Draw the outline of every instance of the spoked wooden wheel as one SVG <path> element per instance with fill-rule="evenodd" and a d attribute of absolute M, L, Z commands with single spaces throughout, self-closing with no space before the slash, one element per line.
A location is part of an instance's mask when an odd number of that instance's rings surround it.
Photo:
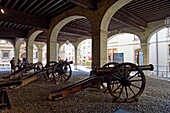
<path fill-rule="evenodd" d="M 63 63 L 59 63 L 54 66 L 52 74 L 54 79 L 56 82 L 57 83 L 63 83 L 67 81 L 68 81 L 71 76 L 72 72 L 70 64 L 66 62 L 61 62 Z"/>
<path fill-rule="evenodd" d="M 118 65 L 111 71 L 109 78 L 108 76 L 107 87 L 108 89 L 110 94 L 112 95 L 113 99 L 113 101 L 124 102 L 130 102 L 137 101 L 139 96 L 141 95 L 144 90 L 146 81 L 145 82 L 145 78 L 144 74 L 140 68 L 134 64 L 130 63 L 123 63 Z"/>
<path fill-rule="evenodd" d="M 103 68 L 112 67 L 114 67 L 118 65 L 120 63 L 114 62 L 108 62 L 110 63 L 105 63 L 107 64 L 103 65 Z M 107 91 L 107 83 L 104 83 L 100 84 L 102 90 L 100 91 L 105 92 Z"/>
<path fill-rule="evenodd" d="M 37 72 L 43 70 L 43 66 L 41 62 L 38 62 L 34 64 L 34 72 Z"/>
<path fill-rule="evenodd" d="M 46 74 L 50 79 L 52 76 L 52 71 L 54 67 L 57 63 L 56 61 L 51 61 L 44 66 L 47 68 L 50 68 L 48 69 L 47 69 Z"/>

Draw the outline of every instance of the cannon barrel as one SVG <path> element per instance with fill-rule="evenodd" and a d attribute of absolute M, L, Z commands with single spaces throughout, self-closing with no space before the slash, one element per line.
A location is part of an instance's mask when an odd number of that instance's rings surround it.
<path fill-rule="evenodd" d="M 151 64 L 147 65 L 142 65 L 138 67 L 142 70 L 148 70 L 153 71 L 154 70 L 154 66 Z"/>
<path fill-rule="evenodd" d="M 90 76 L 94 75 L 101 76 L 105 75 L 106 74 L 110 74 L 108 73 L 112 72 L 113 68 L 115 71 L 117 69 L 116 66 L 114 67 L 109 67 L 95 68 L 91 71 L 90 72 Z M 148 64 L 150 65 L 144 65 L 138 66 L 140 69 L 144 71 L 147 70 L 153 71 L 154 67 L 152 64 Z M 132 71 L 136 71 L 135 67 L 134 69 L 131 69 L 131 67 L 125 67 L 126 69 L 130 69 Z"/>
<path fill-rule="evenodd" d="M 21 85 L 22 84 L 22 80 L 14 80 L 16 81 L 12 80 L 8 80 L 8 81 L 5 80 L 0 82 L 0 87 L 6 87 L 16 85 Z"/>

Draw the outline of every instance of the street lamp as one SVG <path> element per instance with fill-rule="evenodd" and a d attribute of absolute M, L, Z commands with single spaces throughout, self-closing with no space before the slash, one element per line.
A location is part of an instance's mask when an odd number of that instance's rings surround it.
<path fill-rule="evenodd" d="M 169 28 L 170 26 L 170 16 L 169 16 L 165 18 L 165 27 Z"/>
<path fill-rule="evenodd" d="M 67 46 L 69 43 L 69 41 L 67 37 L 66 44 Z"/>

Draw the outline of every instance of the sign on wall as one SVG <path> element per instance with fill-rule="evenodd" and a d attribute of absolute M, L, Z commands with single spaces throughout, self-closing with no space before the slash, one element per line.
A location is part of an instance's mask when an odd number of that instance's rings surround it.
<path fill-rule="evenodd" d="M 113 53 L 113 62 L 122 63 L 124 62 L 124 53 Z"/>
<path fill-rule="evenodd" d="M 143 58 L 144 60 L 143 55 L 143 51 L 140 50 L 138 54 L 139 54 L 139 65 L 143 65 L 143 61 L 144 63 Z"/>

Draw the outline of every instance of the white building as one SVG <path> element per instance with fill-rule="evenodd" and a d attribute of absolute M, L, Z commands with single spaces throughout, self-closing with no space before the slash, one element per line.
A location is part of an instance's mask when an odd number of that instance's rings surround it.
<path fill-rule="evenodd" d="M 170 77 L 170 72 L 169 74 L 170 68 L 170 28 L 168 29 L 169 28 L 165 28 L 161 30 L 154 34 L 150 39 L 148 43 L 149 43 L 149 63 L 153 64 L 155 68 L 154 71 L 154 75 L 156 75 L 155 73 L 158 73 L 158 75 L 159 76 L 163 76 Z"/>
<path fill-rule="evenodd" d="M 119 34 L 115 36 L 110 37 L 108 40 L 108 62 L 111 61 L 114 61 L 113 57 L 113 53 L 123 53 L 124 57 L 123 60 L 124 58 L 123 62 L 131 62 L 137 64 L 137 60 L 138 52 L 139 52 L 141 47 L 140 45 L 140 41 L 138 37 L 132 34 L 126 33 L 121 33 L 123 34 Z M 109 59 L 110 57 L 110 60 Z"/>

